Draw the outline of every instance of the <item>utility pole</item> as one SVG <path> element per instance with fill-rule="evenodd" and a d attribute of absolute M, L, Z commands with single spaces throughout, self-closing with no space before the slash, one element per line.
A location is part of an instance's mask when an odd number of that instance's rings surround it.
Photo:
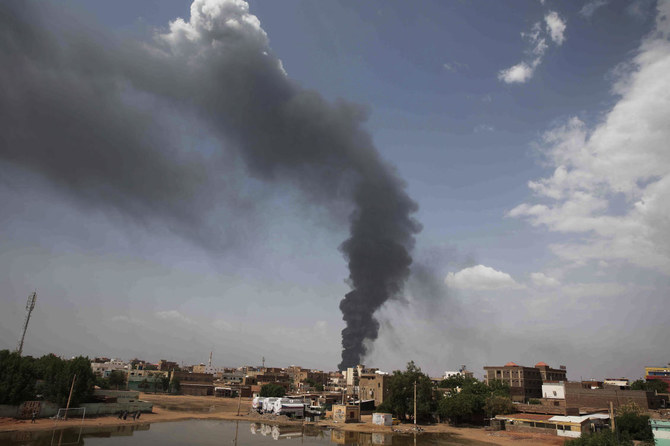
<path fill-rule="evenodd" d="M 615 415 L 612 401 L 610 401 L 609 404 L 609 412 L 611 423 L 611 430 L 614 432 L 616 432 L 615 418 Z"/>
<path fill-rule="evenodd" d="M 18 344 L 17 351 L 20 357 L 21 356 L 28 324 L 33 310 L 35 306 L 36 298 L 36 291 L 35 291 L 29 295 L 26 305 L 26 314 L 23 326 L 22 334 L 20 340 Z"/>
<path fill-rule="evenodd" d="M 73 378 L 66 407 L 65 419 L 67 419 L 67 415 L 69 408 L 72 395 L 76 379 L 76 373 L 73 377 Z"/>
<path fill-rule="evenodd" d="M 417 420 L 417 383 L 415 380 L 414 385 L 414 424 L 416 428 Z"/>

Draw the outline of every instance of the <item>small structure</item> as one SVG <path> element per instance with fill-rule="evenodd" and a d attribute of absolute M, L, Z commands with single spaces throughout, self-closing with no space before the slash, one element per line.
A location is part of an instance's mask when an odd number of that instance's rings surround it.
<path fill-rule="evenodd" d="M 360 409 L 358 405 L 343 405 L 333 405 L 333 420 L 336 422 L 352 423 L 353 422 L 360 422 Z"/>
<path fill-rule="evenodd" d="M 501 415 L 496 416 L 494 425 L 505 430 L 521 432 L 550 433 L 564 437 L 579 438 L 585 432 L 592 432 L 600 430 L 606 423 L 609 418 L 609 414 L 595 413 L 593 414 L 578 416 L 556 416 L 537 414 L 523 414 Z"/>
<path fill-rule="evenodd" d="M 372 418 L 372 420 L 373 424 L 377 425 L 386 426 L 392 426 L 392 414 L 388 413 L 373 413 Z"/>
<path fill-rule="evenodd" d="M 670 421 L 665 420 L 652 419 L 650 422 L 652 430 L 654 437 L 655 445 L 662 446 L 670 446 Z"/>

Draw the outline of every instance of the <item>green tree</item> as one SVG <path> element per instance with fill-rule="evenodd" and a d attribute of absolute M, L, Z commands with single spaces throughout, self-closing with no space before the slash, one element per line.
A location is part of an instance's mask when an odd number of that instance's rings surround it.
<path fill-rule="evenodd" d="M 508 414 L 516 412 L 512 401 L 509 397 L 497 395 L 490 395 L 486 400 L 483 408 L 485 413 L 490 417 L 500 414 Z"/>
<path fill-rule="evenodd" d="M 283 397 L 286 393 L 285 388 L 277 384 L 269 383 L 262 386 L 260 390 L 260 397 Z"/>
<path fill-rule="evenodd" d="M 37 365 L 39 377 L 43 380 L 43 386 L 39 389 L 47 400 L 65 406 L 67 402 L 73 378 L 76 374 L 76 379 L 72 394 L 72 399 L 70 403 L 70 407 L 76 407 L 82 402 L 91 401 L 96 378 L 92 371 L 89 359 L 81 356 L 70 360 L 64 360 L 51 354 L 42 357 L 37 361 Z"/>
<path fill-rule="evenodd" d="M 420 368 L 411 360 L 407 365 L 405 372 L 395 371 L 390 378 L 389 389 L 389 396 L 379 407 L 379 411 L 390 412 L 403 421 L 408 416 L 414 415 L 414 384 L 416 381 L 417 387 L 417 421 L 429 421 L 436 408 L 436 403 L 433 397 L 433 387 L 432 382 L 428 376 L 422 372 Z"/>
<path fill-rule="evenodd" d="M 109 378 L 109 383 L 110 387 L 114 387 L 116 390 L 123 389 L 126 385 L 126 377 L 127 379 L 126 373 L 118 370 L 114 370 L 110 372 Z"/>
<path fill-rule="evenodd" d="M 11 352 L 8 350 L 0 350 L 0 404 L 17 405 L 24 401 L 35 399 L 36 390 L 35 386 L 37 375 L 35 368 L 33 357 L 22 357 L 16 352 Z"/>
<path fill-rule="evenodd" d="M 168 391 L 169 389 L 170 384 L 170 380 L 168 376 L 163 375 L 163 376 L 160 377 L 161 387 L 162 390 L 164 391 Z"/>
<path fill-rule="evenodd" d="M 639 379 L 630 384 L 631 390 L 636 390 L 655 391 L 659 393 L 668 393 L 668 384 L 664 381 L 658 379 L 654 379 L 646 380 Z"/>
<path fill-rule="evenodd" d="M 452 392 L 438 403 L 438 413 L 443 417 L 447 418 L 456 424 L 475 415 L 482 415 L 487 414 L 491 416 L 498 414 L 510 413 L 514 411 L 513 403 L 510 398 L 510 389 L 508 384 L 497 380 L 491 381 L 488 385 L 474 378 L 459 377 L 446 384 L 453 384 L 458 383 L 459 392 Z"/>
<path fill-rule="evenodd" d="M 477 395 L 469 392 L 462 391 L 460 392 L 440 400 L 438 404 L 438 411 L 441 416 L 450 419 L 456 424 L 462 421 L 463 418 L 469 417 L 477 413 L 481 413 L 484 407 L 484 401 L 481 395 Z"/>
<path fill-rule="evenodd" d="M 633 441 L 625 435 L 618 435 L 608 429 L 592 434 L 585 434 L 580 438 L 568 440 L 563 444 L 566 446 L 633 446 Z"/>
<path fill-rule="evenodd" d="M 617 432 L 625 435 L 633 440 L 644 441 L 648 442 L 653 440 L 653 433 L 649 421 L 649 416 L 629 412 L 615 416 L 615 423 Z"/>

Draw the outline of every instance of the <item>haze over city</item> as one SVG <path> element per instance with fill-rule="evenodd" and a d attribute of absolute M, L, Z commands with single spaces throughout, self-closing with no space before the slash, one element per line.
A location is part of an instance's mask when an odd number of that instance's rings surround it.
<path fill-rule="evenodd" d="M 570 377 L 641 377 L 644 365 L 667 363 L 668 315 L 664 310 L 670 288 L 670 125 L 670 3 L 663 1 L 390 2 L 343 2 L 207 0 L 110 2 L 71 0 L 59 3 L 10 1 L 0 5 L 0 294 L 0 342 L 13 350 L 21 332 L 26 296 L 35 289 L 39 294 L 22 353 L 37 356 L 47 353 L 206 362 L 211 350 L 217 366 L 267 363 L 333 370 L 356 359 L 384 370 L 402 369 L 409 359 L 433 376 L 465 364 L 478 374 L 486 364 L 566 364 Z"/>

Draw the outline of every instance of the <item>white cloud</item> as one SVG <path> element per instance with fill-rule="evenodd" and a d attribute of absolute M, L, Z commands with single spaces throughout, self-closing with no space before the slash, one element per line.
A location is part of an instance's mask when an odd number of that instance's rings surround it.
<path fill-rule="evenodd" d="M 166 311 L 162 311 L 155 313 L 156 318 L 167 321 L 172 321 L 184 323 L 189 324 L 193 324 L 194 322 L 193 320 L 187 317 L 178 311 L 176 310 L 170 310 Z"/>
<path fill-rule="evenodd" d="M 586 2 L 578 13 L 584 17 L 591 17 L 595 12 L 599 8 L 608 4 L 610 0 L 592 0 Z"/>
<path fill-rule="evenodd" d="M 474 127 L 473 131 L 476 133 L 491 132 L 495 130 L 494 127 L 488 124 L 478 124 L 478 125 Z"/>
<path fill-rule="evenodd" d="M 554 43 L 560 46 L 564 40 L 564 33 L 566 28 L 566 24 L 564 20 L 555 11 L 551 11 L 545 16 L 545 20 L 547 31 L 550 35 L 551 38 Z"/>
<path fill-rule="evenodd" d="M 544 17 L 546 28 L 542 27 L 541 22 L 536 22 L 531 28 L 530 32 L 522 32 L 521 36 L 528 42 L 529 46 L 526 51 L 528 59 L 510 67 L 499 71 L 498 76 L 499 80 L 509 84 L 521 84 L 526 82 L 532 78 L 537 67 L 541 64 L 548 46 L 546 35 L 548 34 L 551 39 L 555 44 L 560 46 L 564 40 L 565 23 L 556 12 L 552 11 Z"/>
<path fill-rule="evenodd" d="M 551 277 L 539 272 L 536 273 L 530 273 L 530 277 L 532 281 L 536 286 L 543 287 L 555 287 L 561 284 L 557 279 Z"/>
<path fill-rule="evenodd" d="M 506 69 L 500 71 L 498 75 L 498 79 L 507 83 L 524 83 L 532 77 L 535 69 L 524 62 L 518 64 Z"/>
<path fill-rule="evenodd" d="M 670 79 L 667 75 L 670 70 L 670 22 L 663 17 L 670 16 L 670 2 L 658 3 L 656 32 L 642 42 L 639 52 L 632 61 L 633 69 L 616 82 L 616 93 L 622 96 L 600 123 L 591 128 L 577 118 L 571 118 L 566 124 L 546 132 L 540 145 L 554 171 L 551 175 L 528 184 L 541 203 L 523 203 L 510 211 L 508 216 L 525 218 L 533 225 L 546 227 L 552 231 L 582 235 L 578 240 L 552 244 L 551 249 L 564 259 L 582 263 L 589 260 L 623 260 L 638 266 L 654 268 L 670 274 L 670 238 L 666 236 L 670 223 L 670 124 Z"/>
<path fill-rule="evenodd" d="M 482 290 L 517 289 L 524 288 L 520 285 L 508 274 L 483 265 L 478 265 L 467 268 L 455 273 L 449 273 L 445 279 L 445 283 L 450 287 L 462 289 Z"/>
<path fill-rule="evenodd" d="M 443 64 L 443 68 L 448 71 L 452 72 L 456 72 L 461 71 L 468 68 L 468 65 L 460 62 L 453 61 L 451 62 L 447 62 Z"/>

